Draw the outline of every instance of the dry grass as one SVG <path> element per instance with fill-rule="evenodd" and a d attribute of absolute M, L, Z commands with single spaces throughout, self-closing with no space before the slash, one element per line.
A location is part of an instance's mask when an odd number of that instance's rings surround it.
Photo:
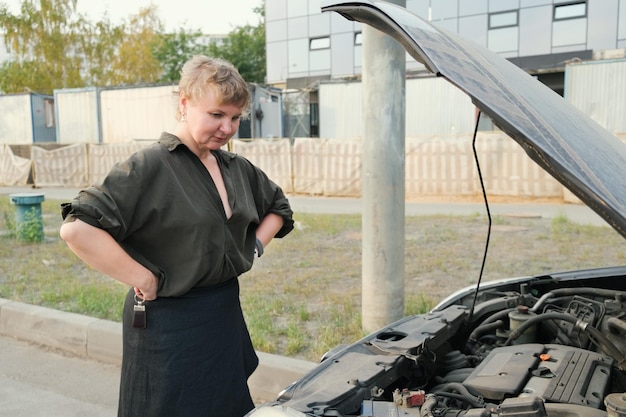
<path fill-rule="evenodd" d="M 358 215 L 318 215 L 296 213 L 297 228 L 287 238 L 274 240 L 250 272 L 241 277 L 242 303 L 257 350 L 316 361 L 324 352 L 338 344 L 354 341 L 361 336 L 361 221 Z M 20 243 L 5 233 L 0 246 L 0 297 L 119 321 L 125 287 L 87 267 L 73 255 L 57 237 L 60 220 L 57 201 L 45 201 L 42 205 L 46 236 L 45 243 Z M 483 280 L 488 280 L 566 270 L 626 263 L 626 241 L 609 227 L 580 226 L 563 217 L 552 218 L 494 218 L 490 247 Z M 472 216 L 434 216 L 406 217 L 405 294 L 407 315 L 425 311 L 454 290 L 476 283 L 479 274 L 487 229 L 487 219 L 479 214 Z M 7 198 L 3 196 L 0 200 L 0 229 L 4 229 L 14 212 Z"/>

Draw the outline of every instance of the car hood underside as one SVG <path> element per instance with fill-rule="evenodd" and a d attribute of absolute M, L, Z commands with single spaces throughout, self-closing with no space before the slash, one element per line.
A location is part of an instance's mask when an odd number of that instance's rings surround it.
<path fill-rule="evenodd" d="M 495 124 L 517 142 L 534 161 L 584 202 L 622 235 L 626 236 L 626 145 L 543 84 L 510 62 L 483 47 L 463 39 L 457 35 L 435 27 L 403 8 L 389 3 L 377 1 L 327 1 L 322 4 L 322 11 L 336 11 L 348 19 L 367 24 L 391 36 L 401 44 L 409 54 L 433 73 L 448 80 L 470 96 L 476 106 L 493 120 Z"/>

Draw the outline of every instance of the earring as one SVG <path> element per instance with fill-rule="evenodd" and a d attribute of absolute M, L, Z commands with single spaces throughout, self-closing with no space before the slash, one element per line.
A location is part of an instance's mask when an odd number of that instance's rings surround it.
<path fill-rule="evenodd" d="M 186 121 L 185 117 L 185 113 L 181 113 L 180 123 L 181 121 L 181 123 L 185 123 Z"/>

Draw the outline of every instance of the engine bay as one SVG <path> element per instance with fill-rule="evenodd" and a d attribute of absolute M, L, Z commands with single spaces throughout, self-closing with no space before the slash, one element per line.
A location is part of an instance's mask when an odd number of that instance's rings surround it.
<path fill-rule="evenodd" d="M 291 410 L 306 416 L 429 416 L 438 417 L 545 416 L 558 417 L 607 416 L 607 410 L 621 416 L 626 410 L 626 292 L 622 290 L 623 277 L 597 277 L 585 280 L 562 276 L 535 278 L 517 282 L 486 285 L 476 297 L 469 291 L 442 303 L 429 313 L 405 318 L 351 345 L 340 347 L 328 353 L 317 368 L 284 390 L 272 405 Z"/>

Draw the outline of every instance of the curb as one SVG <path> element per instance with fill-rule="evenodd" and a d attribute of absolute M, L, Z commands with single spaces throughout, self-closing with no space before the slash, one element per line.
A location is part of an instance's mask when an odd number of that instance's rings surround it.
<path fill-rule="evenodd" d="M 74 355 L 114 365 L 121 366 L 122 350 L 122 323 L 99 319 L 74 313 L 64 312 L 49 308 L 22 303 L 0 298 L 0 334 L 10 336 L 44 346 L 65 351 Z M 280 391 L 315 367 L 316 363 L 261 352 L 257 352 L 259 359 L 259 366 L 248 382 L 254 400 L 260 402 L 274 400 Z"/>

